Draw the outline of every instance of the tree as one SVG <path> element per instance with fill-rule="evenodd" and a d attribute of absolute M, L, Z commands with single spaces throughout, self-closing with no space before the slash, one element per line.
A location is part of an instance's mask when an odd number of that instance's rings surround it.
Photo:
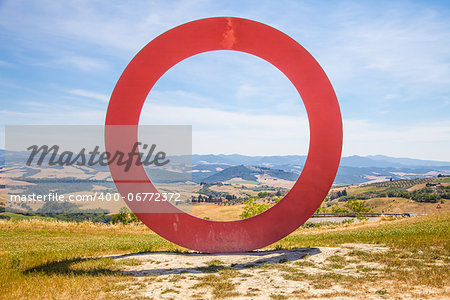
<path fill-rule="evenodd" d="M 268 192 L 266 191 L 262 191 L 258 193 L 258 198 L 264 198 L 268 196 Z"/>
<path fill-rule="evenodd" d="M 332 213 L 348 213 L 350 212 L 346 209 L 339 206 L 332 206 Z"/>
<path fill-rule="evenodd" d="M 137 223 L 141 221 L 136 217 L 136 215 L 128 210 L 128 208 L 124 207 L 122 207 L 119 211 L 119 213 L 112 216 L 111 223 L 114 224 L 120 223 L 124 224 Z"/>
<path fill-rule="evenodd" d="M 365 213 L 370 212 L 370 208 L 366 206 L 366 204 L 362 201 L 357 201 L 359 200 L 355 197 L 356 198 L 350 199 L 348 200 L 345 205 L 347 208 L 353 212 L 357 213 L 356 217 L 360 220 L 363 219 L 367 219 L 367 217 L 363 217 L 361 213 Z"/>
<path fill-rule="evenodd" d="M 323 207 L 324 206 L 319 206 L 319 207 L 315 212 L 315 214 L 326 213 L 328 212 L 327 208 Z"/>
<path fill-rule="evenodd" d="M 272 206 L 264 203 L 257 203 L 254 198 L 250 198 L 244 202 L 243 212 L 242 212 L 240 216 L 242 220 L 243 219 L 251 217 L 263 212 Z"/>
<path fill-rule="evenodd" d="M 361 219 L 365 219 L 365 217 L 363 217 L 362 213 L 366 213 L 371 211 L 372 210 L 368 207 L 367 207 L 364 201 L 359 201 L 355 196 L 355 198 L 347 200 L 343 207 L 337 206 L 333 206 L 332 209 L 332 213 L 356 213 L 356 217 L 361 220 Z"/>
<path fill-rule="evenodd" d="M 355 197 L 356 198 L 350 199 L 346 202 L 345 206 L 353 212 L 357 213 L 361 213 L 370 212 L 370 208 L 366 206 L 366 204 L 362 201 L 357 201 L 359 200 Z"/>

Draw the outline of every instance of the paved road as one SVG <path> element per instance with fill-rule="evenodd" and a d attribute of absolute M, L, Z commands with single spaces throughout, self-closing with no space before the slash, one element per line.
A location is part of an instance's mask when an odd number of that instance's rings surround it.
<path fill-rule="evenodd" d="M 339 222 L 339 223 L 345 220 L 351 219 L 355 219 L 355 223 L 356 222 L 359 220 L 355 217 L 312 217 L 306 222 L 314 223 L 333 222 Z M 368 217 L 368 220 L 369 222 L 378 220 L 382 217 Z"/>

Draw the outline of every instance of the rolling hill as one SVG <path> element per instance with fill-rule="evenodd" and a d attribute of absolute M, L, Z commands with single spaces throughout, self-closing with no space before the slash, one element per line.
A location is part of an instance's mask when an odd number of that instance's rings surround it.
<path fill-rule="evenodd" d="M 155 182 L 181 182 L 192 181 L 197 183 L 225 181 L 235 178 L 254 181 L 257 175 L 266 175 L 272 178 L 295 181 L 300 174 L 307 158 L 306 156 L 298 155 L 274 156 L 249 156 L 237 154 L 227 155 L 220 154 L 216 155 L 211 154 L 205 155 L 193 154 L 192 159 L 192 174 L 182 162 L 191 161 L 190 157 L 174 157 L 171 168 L 163 169 L 152 169 L 151 179 Z M 446 162 L 405 158 L 397 158 L 380 155 L 368 156 L 356 156 L 343 157 L 334 184 L 355 184 L 378 181 L 384 181 L 392 179 L 402 179 L 421 178 L 433 176 L 440 174 L 450 174 L 450 162 Z M 23 153 L 12 153 L 6 150 L 7 158 L 7 167 L 21 168 L 21 176 L 32 176 L 37 177 L 36 173 L 42 172 L 45 167 L 40 170 L 35 170 L 24 165 Z M 108 166 L 93 166 L 89 167 L 83 166 L 75 166 L 69 168 L 77 168 L 82 179 L 97 178 L 96 174 L 101 174 L 109 175 Z M 52 169 L 59 169 L 58 178 L 73 177 L 73 174 L 68 174 L 65 169 L 60 166 L 53 166 Z M 5 150 L 0 150 L 0 166 L 4 166 Z M 110 177 L 103 179 L 110 181 Z"/>
<path fill-rule="evenodd" d="M 257 175 L 266 175 L 274 178 L 286 180 L 290 181 L 294 181 L 298 179 L 298 174 L 281 170 L 274 169 L 263 167 L 253 167 L 241 165 L 227 168 L 215 174 L 202 179 L 202 182 L 210 183 L 217 182 L 222 182 L 230 180 L 236 178 L 240 178 L 244 180 L 253 181 L 257 181 L 258 179 Z"/>
<path fill-rule="evenodd" d="M 234 176 L 246 180 L 254 180 L 255 176 L 249 171 L 237 166 L 251 166 L 262 169 L 268 174 L 268 169 L 273 170 L 270 176 L 280 179 L 291 180 L 296 180 L 300 173 L 306 160 L 306 156 L 297 156 L 293 155 L 283 156 L 248 156 L 236 154 L 230 155 L 193 155 L 192 159 L 193 165 L 193 180 L 196 182 L 213 182 L 229 180 L 230 176 Z M 335 180 L 335 184 L 356 184 L 377 181 L 384 181 L 392 179 L 402 179 L 421 178 L 433 176 L 440 174 L 450 174 L 450 162 L 445 162 L 404 158 L 396 158 L 379 155 L 374 156 L 355 156 L 343 157 Z"/>

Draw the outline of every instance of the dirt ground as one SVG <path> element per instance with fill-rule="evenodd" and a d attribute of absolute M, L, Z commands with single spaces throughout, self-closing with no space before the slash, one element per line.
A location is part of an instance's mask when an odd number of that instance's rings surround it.
<path fill-rule="evenodd" d="M 344 299 L 375 299 L 431 297 L 438 298 L 449 294 L 448 290 L 418 287 L 408 287 L 408 291 L 399 297 L 391 289 L 393 283 L 385 282 L 371 284 L 366 282 L 367 270 L 382 271 L 383 265 L 375 262 L 368 262 L 349 259 L 352 252 L 378 254 L 386 252 L 388 248 L 374 245 L 358 244 L 350 244 L 339 247 L 327 247 L 272 251 L 257 251 L 246 253 L 226 254 L 175 253 L 161 252 L 114 256 L 115 260 L 127 260 L 130 264 L 119 271 L 136 280 L 124 284 L 123 295 L 156 299 L 215 299 L 220 298 L 243 299 L 302 299 L 306 298 L 325 299 L 333 298 Z M 352 282 L 336 280 L 344 276 L 352 278 Z"/>

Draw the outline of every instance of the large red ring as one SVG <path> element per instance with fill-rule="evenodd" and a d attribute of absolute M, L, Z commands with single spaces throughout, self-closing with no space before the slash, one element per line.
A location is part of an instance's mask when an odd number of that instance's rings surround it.
<path fill-rule="evenodd" d="M 287 76 L 301 95 L 308 115 L 310 128 L 310 141 L 308 157 L 300 176 L 291 190 L 279 203 L 263 213 L 245 220 L 221 222 L 204 220 L 183 212 L 175 208 L 172 213 L 136 213 L 142 222 L 161 236 L 183 247 L 209 253 L 220 252 L 242 252 L 264 247 L 281 239 L 302 225 L 320 205 L 330 188 L 336 175 L 341 155 L 342 143 L 342 121 L 338 102 L 333 89 L 326 75 L 318 63 L 302 46 L 285 34 L 267 25 L 247 19 L 228 17 L 218 17 L 198 20 L 181 25 L 162 34 L 145 46 L 128 65 L 116 85 L 109 103 L 105 125 L 138 125 L 142 107 L 149 92 L 160 77 L 175 64 L 191 56 L 209 51 L 222 50 L 231 50 L 245 52 L 261 58 L 271 63 Z M 122 142 L 117 140 L 117 135 L 106 129 L 105 140 L 107 149 L 110 153 L 119 148 Z M 135 167 L 139 178 L 146 179 L 139 187 L 146 191 L 157 191 L 142 167 Z M 117 170 L 110 167 L 112 176 L 121 195 L 128 191 L 123 185 Z M 130 135 L 123 137 L 129 143 L 137 141 L 137 129 Z"/>

